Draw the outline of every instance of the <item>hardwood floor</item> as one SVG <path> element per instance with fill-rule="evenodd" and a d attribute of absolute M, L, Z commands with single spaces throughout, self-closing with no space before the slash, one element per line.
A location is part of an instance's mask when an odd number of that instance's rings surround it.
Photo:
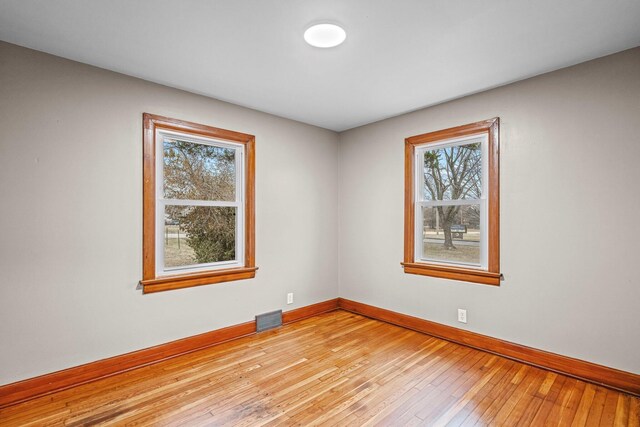
<path fill-rule="evenodd" d="M 372 425 L 495 425 L 640 426 L 640 399 L 618 392 L 347 312 L 335 311 L 272 330 L 6 408 L 0 412 L 0 426 L 89 425 L 225 425 L 244 426 L 267 425 L 326 425 L 349 426 Z"/>

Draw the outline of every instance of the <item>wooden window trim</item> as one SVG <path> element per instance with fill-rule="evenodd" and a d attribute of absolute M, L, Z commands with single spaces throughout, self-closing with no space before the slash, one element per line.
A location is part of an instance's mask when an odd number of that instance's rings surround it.
<path fill-rule="evenodd" d="M 422 275 L 492 285 L 499 285 L 501 278 L 500 270 L 499 233 L 499 125 L 499 117 L 487 120 L 414 136 L 405 139 L 405 189 L 404 260 L 401 264 L 405 273 Z M 488 207 L 488 262 L 486 270 L 420 262 L 415 262 L 415 237 L 414 164 L 414 158 L 416 147 L 424 144 L 433 143 L 448 139 L 479 134 L 487 133 L 488 141 L 488 184 L 489 190 Z"/>
<path fill-rule="evenodd" d="M 149 293 L 216 283 L 253 278 L 257 269 L 255 265 L 255 137 L 251 135 L 151 114 L 144 112 L 143 117 L 143 278 L 140 282 L 144 293 Z M 244 266 L 231 268 L 166 276 L 157 276 L 155 262 L 156 234 L 155 230 L 156 188 L 156 144 L 155 137 L 157 129 L 171 130 L 243 144 L 245 153 L 244 165 L 245 191 L 245 248 Z"/>

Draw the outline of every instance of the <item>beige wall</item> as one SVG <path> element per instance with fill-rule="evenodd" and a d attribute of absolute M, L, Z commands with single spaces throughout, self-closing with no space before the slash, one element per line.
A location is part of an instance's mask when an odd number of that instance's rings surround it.
<path fill-rule="evenodd" d="M 640 48 L 336 135 L 332 132 L 0 42 L 0 340 L 0 385 L 249 320 L 256 314 L 279 308 L 289 309 L 340 296 L 546 350 L 640 373 L 639 305 L 640 287 L 634 268 L 638 261 L 640 234 L 640 166 Z M 134 289 L 141 276 L 141 114 L 146 111 L 257 135 L 257 262 L 260 267 L 256 279 L 148 295 Z M 403 274 L 401 269 L 403 204 L 403 139 L 408 136 L 493 117 L 501 116 L 502 270 L 506 279 L 499 288 Z M 468 309 L 469 324 L 463 326 L 455 321 L 457 307 Z M 285 306 L 285 293 L 295 291 L 295 305 Z"/>
<path fill-rule="evenodd" d="M 249 320 L 256 314 L 276 309 L 290 309 L 337 297 L 337 134 L 328 131 L 0 42 L 0 342 L 0 385 Z M 141 273 L 142 112 L 160 114 L 256 135 L 256 261 L 260 268 L 255 279 L 147 295 L 135 289 Z M 286 292 L 295 292 L 295 304 L 286 306 Z"/>
<path fill-rule="evenodd" d="M 628 51 L 451 102 L 348 131 L 340 135 L 340 296 L 518 343 L 640 374 L 640 283 L 636 270 L 640 257 L 640 47 Z M 400 266 L 403 255 L 403 139 L 409 136 L 495 117 L 501 117 L 501 265 L 505 280 L 499 288 L 404 274 Z M 457 308 L 468 309 L 468 325 L 456 323 Z"/>

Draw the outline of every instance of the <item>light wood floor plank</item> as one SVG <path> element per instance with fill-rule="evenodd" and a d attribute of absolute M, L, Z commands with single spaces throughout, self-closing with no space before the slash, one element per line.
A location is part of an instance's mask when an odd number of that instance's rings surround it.
<path fill-rule="evenodd" d="M 0 412 L 0 426 L 84 426 L 88 425 L 169 426 L 294 426 L 434 425 L 443 426 L 499 425 L 640 426 L 640 399 L 564 376 L 344 311 L 336 311 L 300 321 L 280 328 L 230 342 L 6 408 Z"/>

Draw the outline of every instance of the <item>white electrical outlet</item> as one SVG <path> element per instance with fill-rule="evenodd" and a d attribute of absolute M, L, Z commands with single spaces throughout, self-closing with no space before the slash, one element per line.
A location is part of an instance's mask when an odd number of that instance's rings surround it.
<path fill-rule="evenodd" d="M 293 302 L 293 295 L 295 294 L 291 293 L 288 293 L 287 296 L 287 304 L 292 304 Z"/>
<path fill-rule="evenodd" d="M 458 309 L 458 321 L 462 323 L 467 323 L 467 310 L 465 309 Z"/>

